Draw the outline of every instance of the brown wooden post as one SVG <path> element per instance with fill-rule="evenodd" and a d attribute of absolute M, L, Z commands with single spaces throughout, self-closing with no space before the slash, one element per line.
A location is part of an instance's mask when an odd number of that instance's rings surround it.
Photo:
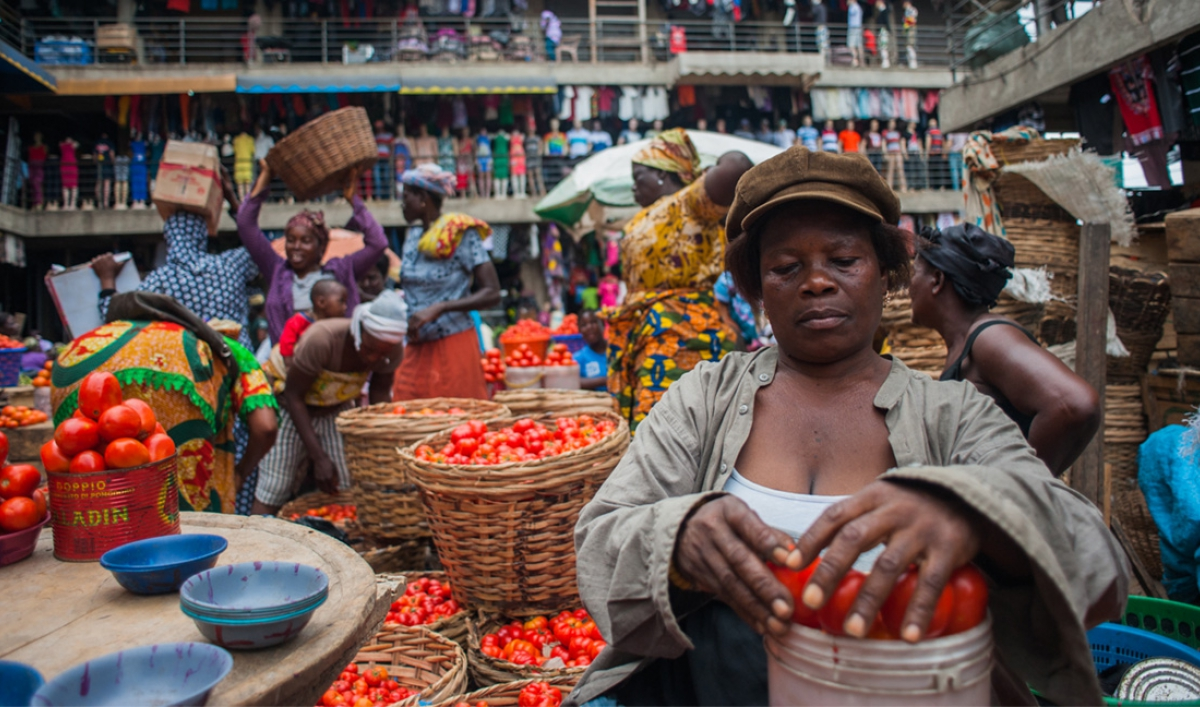
<path fill-rule="evenodd" d="M 1103 509 L 1108 505 L 1103 497 L 1105 490 L 1104 428 L 1103 419 L 1107 362 L 1106 353 L 1109 289 L 1110 226 L 1106 223 L 1084 223 L 1080 241 L 1076 353 L 1076 372 L 1099 393 L 1102 419 L 1100 428 L 1071 471 L 1071 486 L 1088 498 L 1099 508 Z"/>
<path fill-rule="evenodd" d="M 638 0 L 637 4 L 638 14 L 638 33 L 641 63 L 645 63 L 649 62 L 648 34 L 647 29 L 647 23 L 646 0 Z"/>
<path fill-rule="evenodd" d="M 590 42 L 589 51 L 592 64 L 598 63 L 597 40 L 597 4 L 596 0 L 589 0 L 588 4 L 589 14 L 589 32 Z"/>

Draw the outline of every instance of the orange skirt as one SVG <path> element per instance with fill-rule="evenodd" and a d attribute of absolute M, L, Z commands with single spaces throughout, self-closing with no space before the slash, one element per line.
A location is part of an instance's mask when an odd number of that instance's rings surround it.
<path fill-rule="evenodd" d="M 481 354 L 476 333 L 473 328 L 435 341 L 414 343 L 406 346 L 403 361 L 396 372 L 393 390 L 393 401 L 438 397 L 453 397 L 483 399 L 488 399 L 486 386 L 480 361 Z"/>

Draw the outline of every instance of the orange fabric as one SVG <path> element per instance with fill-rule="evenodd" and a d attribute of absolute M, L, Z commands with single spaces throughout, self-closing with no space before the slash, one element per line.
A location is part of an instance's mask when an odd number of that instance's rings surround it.
<path fill-rule="evenodd" d="M 681 85 L 677 87 L 678 100 L 681 107 L 690 107 L 696 105 L 696 100 L 695 87 L 692 85 Z"/>
<path fill-rule="evenodd" d="M 436 397 L 454 397 L 487 399 L 487 391 L 480 362 L 481 355 L 476 330 L 472 328 L 434 341 L 409 344 L 405 349 L 404 360 L 396 371 L 392 399 L 396 401 Z"/>

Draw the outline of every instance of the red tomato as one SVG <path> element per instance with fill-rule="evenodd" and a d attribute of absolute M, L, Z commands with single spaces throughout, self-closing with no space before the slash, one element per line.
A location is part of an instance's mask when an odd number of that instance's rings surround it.
<path fill-rule="evenodd" d="M 16 497 L 30 497 L 41 481 L 41 475 L 37 468 L 28 464 L 18 464 L 3 467 L 0 471 L 0 498 L 9 499 Z"/>
<path fill-rule="evenodd" d="M 370 687 L 379 687 L 383 682 L 389 678 L 388 672 L 384 667 L 375 666 L 367 669 L 363 674 L 363 678 Z"/>
<path fill-rule="evenodd" d="M 558 689 L 545 682 L 538 682 L 525 686 L 518 695 L 518 707 L 559 707 L 562 702 L 562 694 Z"/>
<path fill-rule="evenodd" d="M 820 628 L 828 634 L 838 636 L 845 635 L 844 628 L 849 612 L 866 577 L 864 573 L 851 569 L 843 578 L 837 588 L 817 612 Z"/>
<path fill-rule="evenodd" d="M 324 693 L 321 700 L 321 704 L 325 707 L 339 707 L 346 704 L 345 698 L 339 693 L 332 689 L 330 689 Z"/>
<path fill-rule="evenodd" d="M 967 565 L 955 571 L 949 582 L 954 598 L 954 611 L 945 631 L 946 636 L 967 631 L 983 622 L 986 616 L 988 601 L 988 589 L 983 574 L 972 565 Z"/>
<path fill-rule="evenodd" d="M 819 623 L 816 611 L 808 608 L 802 601 L 802 594 L 819 562 L 819 558 L 806 567 L 799 571 L 794 571 L 787 568 L 778 566 L 773 563 L 767 564 L 776 577 L 793 598 L 794 608 L 792 622 L 813 628 L 819 628 Z"/>
<path fill-rule="evenodd" d="M 919 582 L 919 574 L 917 568 L 911 567 L 900 576 L 881 609 L 884 624 L 888 632 L 897 636 L 902 636 L 903 621 L 909 604 Z M 922 638 L 936 638 L 945 632 L 954 611 L 954 595 L 948 584 L 940 595 L 928 628 Z"/>
<path fill-rule="evenodd" d="M 71 461 L 69 467 L 69 472 L 74 473 L 86 473 L 106 470 L 105 461 L 103 456 L 94 450 L 85 450 L 74 457 Z"/>
<path fill-rule="evenodd" d="M 142 423 L 140 415 L 133 409 L 123 404 L 119 404 L 104 411 L 98 421 L 101 439 L 107 443 L 117 439 L 126 438 L 136 438 L 140 432 Z"/>
<path fill-rule="evenodd" d="M 122 398 L 120 383 L 112 373 L 106 372 L 94 372 L 89 374 L 83 379 L 78 390 L 78 401 L 79 409 L 87 418 L 97 421 L 102 413 L 113 406 L 121 404 Z"/>
<path fill-rule="evenodd" d="M 82 418 L 68 418 L 59 425 L 54 434 L 54 440 L 63 454 L 73 458 L 85 451 L 90 450 L 97 446 L 100 440 L 100 429 L 98 424 L 90 419 Z"/>
<path fill-rule="evenodd" d="M 0 503 L 0 530 L 7 532 L 15 532 L 29 528 L 36 524 L 44 518 L 44 513 L 39 515 L 37 505 L 32 499 L 23 497 L 15 497 Z"/>
<path fill-rule="evenodd" d="M 7 459 L 9 448 L 9 442 L 7 436 L 2 432 L 0 432 L 0 466 L 4 465 Z"/>
<path fill-rule="evenodd" d="M 43 466 L 47 472 L 60 473 L 64 473 L 68 472 L 70 463 L 70 458 L 62 452 L 54 440 L 50 440 L 41 447 L 40 455 Z"/>
<path fill-rule="evenodd" d="M 149 460 L 152 462 L 167 458 L 176 453 L 176 446 L 171 437 L 165 434 L 156 433 L 147 438 L 144 443 L 149 455 Z"/>
<path fill-rule="evenodd" d="M 141 422 L 138 435 L 138 439 L 143 440 L 154 433 L 157 422 L 156 416 L 149 404 L 142 400 L 135 398 L 131 398 L 124 401 L 124 405 L 132 409 L 139 415 Z"/>
<path fill-rule="evenodd" d="M 134 468 L 146 465 L 150 460 L 149 452 L 145 446 L 135 438 L 128 437 L 115 439 L 107 445 L 104 455 L 105 463 L 109 469 L 119 469 Z"/>
<path fill-rule="evenodd" d="M 40 488 L 35 490 L 32 495 L 32 499 L 37 506 L 38 510 L 39 518 L 44 518 L 48 510 L 49 503 L 48 494 L 48 489 L 44 488 Z"/>

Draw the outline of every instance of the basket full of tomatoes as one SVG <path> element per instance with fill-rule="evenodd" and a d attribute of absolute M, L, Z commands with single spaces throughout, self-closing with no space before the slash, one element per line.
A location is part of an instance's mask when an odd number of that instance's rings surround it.
<path fill-rule="evenodd" d="M 470 632 L 467 650 L 468 663 L 472 678 L 480 685 L 492 685 L 526 679 L 566 678 L 573 682 L 578 680 L 607 644 L 585 609 L 580 609 L 507 621 L 497 616 L 483 616 L 467 623 Z"/>
<path fill-rule="evenodd" d="M 179 497 L 175 443 L 158 422 L 152 406 L 136 398 L 124 399 L 118 378 L 107 372 L 90 372 L 79 385 L 75 412 L 57 425 L 53 438 L 41 447 L 41 459 L 49 478 L 50 493 L 53 498 L 52 520 L 56 558 L 68 561 L 96 561 L 107 550 L 137 540 L 179 533 Z"/>
<path fill-rule="evenodd" d="M 385 628 L 396 626 L 423 626 L 465 647 L 468 632 L 466 612 L 453 597 L 450 580 L 446 574 L 441 572 L 407 573 L 404 593 L 393 601 L 384 620 Z"/>
<path fill-rule="evenodd" d="M 353 663 L 347 666 L 323 696 L 319 704 L 331 707 L 350 707 L 362 703 L 360 707 L 383 707 L 387 705 L 412 705 L 444 702 L 462 694 L 467 685 L 466 658 L 460 646 L 446 638 L 421 626 L 393 626 L 378 633 L 358 651 Z"/>
<path fill-rule="evenodd" d="M 575 676 L 522 680 L 498 684 L 482 688 L 462 696 L 456 700 L 435 705 L 435 707 L 559 707 L 573 689 L 579 677 Z"/>
<path fill-rule="evenodd" d="M 551 333 L 549 329 L 535 320 L 529 319 L 522 319 L 503 331 L 498 338 L 502 353 L 506 358 L 512 355 L 523 345 L 534 355 L 544 359 L 551 340 Z"/>
<path fill-rule="evenodd" d="M 432 398 L 380 404 L 343 412 L 338 416 L 337 425 L 345 440 L 346 461 L 356 485 L 353 495 L 359 523 L 366 533 L 384 542 L 402 542 L 429 538 L 430 534 L 417 490 L 408 479 L 405 467 L 397 453 L 397 448 L 411 444 L 431 434 L 450 429 L 471 419 L 497 419 L 510 415 L 506 406 L 488 401 L 460 398 Z"/>
<path fill-rule="evenodd" d="M 9 447 L 7 436 L 0 431 L 0 566 L 14 563 L 31 555 L 37 543 L 41 529 L 49 520 L 47 490 L 40 487 L 41 473 L 36 467 L 28 464 L 6 464 Z"/>
<path fill-rule="evenodd" d="M 619 461 L 630 441 L 627 423 L 613 412 L 537 421 L 527 418 L 487 422 L 473 420 L 450 431 L 430 436 L 416 446 L 399 450 L 411 478 L 420 489 L 439 558 L 452 583 L 455 598 L 464 606 L 510 616 L 537 614 L 578 602 L 573 535 L 578 515 Z"/>

